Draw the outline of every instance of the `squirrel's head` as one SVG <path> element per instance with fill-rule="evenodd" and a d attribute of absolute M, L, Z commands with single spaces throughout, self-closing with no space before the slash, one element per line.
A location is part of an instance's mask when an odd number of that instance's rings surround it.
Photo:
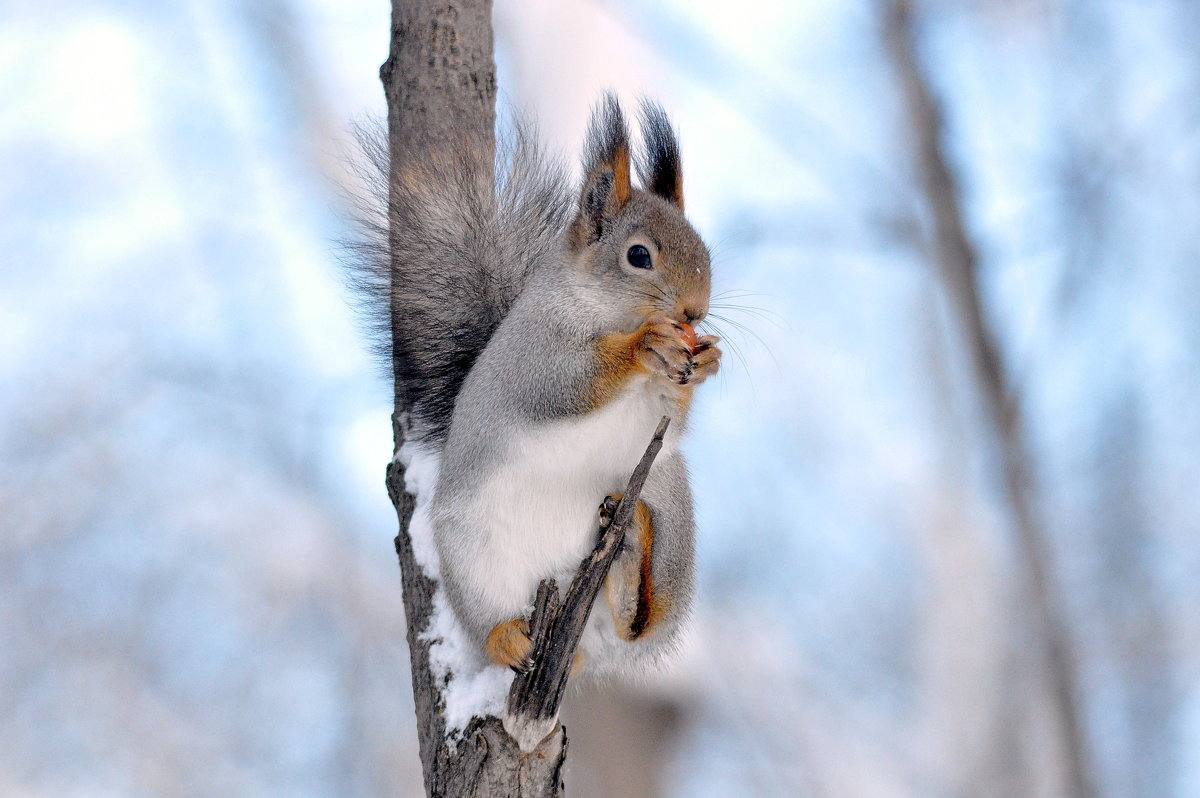
<path fill-rule="evenodd" d="M 641 187 L 631 185 L 631 155 L 628 129 L 618 101 L 609 93 L 594 109 L 587 139 L 583 182 L 577 215 L 570 228 L 568 243 L 576 263 L 610 292 L 626 299 L 622 304 L 632 326 L 659 311 L 681 322 L 695 323 L 708 313 L 711 280 L 709 251 L 684 215 L 679 142 L 662 107 L 643 101 L 641 119 L 643 146 L 637 164 Z"/>

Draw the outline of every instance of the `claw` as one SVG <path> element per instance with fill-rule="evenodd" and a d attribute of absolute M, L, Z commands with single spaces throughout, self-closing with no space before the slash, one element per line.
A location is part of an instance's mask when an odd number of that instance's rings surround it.
<path fill-rule="evenodd" d="M 607 528 L 611 523 L 614 517 L 621 498 L 613 495 L 605 496 L 605 498 L 599 507 L 600 528 Z"/>

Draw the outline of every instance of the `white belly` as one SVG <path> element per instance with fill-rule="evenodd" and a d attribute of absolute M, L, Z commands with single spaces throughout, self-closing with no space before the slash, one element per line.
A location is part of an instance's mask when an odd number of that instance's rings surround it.
<path fill-rule="evenodd" d="M 512 444 L 506 461 L 479 492 L 474 515 L 483 533 L 479 555 L 470 563 L 473 584 L 488 604 L 515 617 L 531 602 L 538 581 L 551 575 L 565 581 L 595 544 L 598 525 L 598 507 L 606 495 L 623 490 L 662 416 L 673 411 L 672 403 L 647 380 L 638 380 L 610 404 L 592 413 L 539 426 Z M 677 429 L 664 442 L 664 451 L 677 439 Z"/>

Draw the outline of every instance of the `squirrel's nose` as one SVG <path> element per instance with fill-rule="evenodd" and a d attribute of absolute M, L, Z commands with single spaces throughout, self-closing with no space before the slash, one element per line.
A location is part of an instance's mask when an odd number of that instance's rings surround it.
<path fill-rule="evenodd" d="M 687 323 L 692 324 L 703 319 L 707 314 L 707 303 L 690 303 L 683 304 L 681 309 Z"/>
<path fill-rule="evenodd" d="M 692 324 L 704 318 L 707 310 L 707 303 L 703 298 L 692 296 L 677 297 L 672 315 L 677 319 L 675 320 Z"/>

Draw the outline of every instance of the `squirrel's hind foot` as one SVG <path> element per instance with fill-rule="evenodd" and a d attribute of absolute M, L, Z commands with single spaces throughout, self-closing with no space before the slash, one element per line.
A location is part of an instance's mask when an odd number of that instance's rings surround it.
<path fill-rule="evenodd" d="M 531 653 L 532 644 L 529 634 L 529 623 L 523 618 L 516 618 L 496 625 L 489 633 L 485 645 L 486 654 L 494 663 L 511 669 L 519 673 L 527 672 L 532 666 Z"/>

